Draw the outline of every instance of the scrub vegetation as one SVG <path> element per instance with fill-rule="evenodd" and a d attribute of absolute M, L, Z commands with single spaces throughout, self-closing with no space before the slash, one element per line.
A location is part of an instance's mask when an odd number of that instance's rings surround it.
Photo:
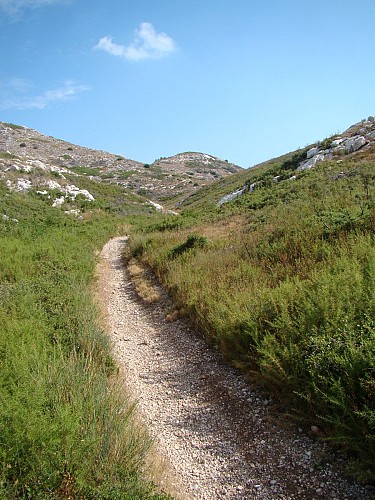
<path fill-rule="evenodd" d="M 375 146 L 316 164 L 311 170 L 297 170 L 309 147 L 219 180 L 184 198 L 163 189 L 167 209 L 179 202 L 179 215 L 155 212 L 144 197 L 122 187 L 85 161 L 64 174 L 64 180 L 92 193 L 92 200 L 82 194 L 66 199 L 60 208 L 51 206 L 60 189 L 38 190 L 39 177 L 62 179 L 61 173 L 36 168 L 20 170 L 20 159 L 12 152 L 2 151 L 0 157 L 4 165 L 0 194 L 0 498 L 63 498 L 108 499 L 164 498 L 148 479 L 146 464 L 150 441 L 143 428 L 135 423 L 132 405 L 119 387 L 117 371 L 93 298 L 95 260 L 105 242 L 112 236 L 131 232 L 126 258 L 139 295 L 148 303 L 162 299 L 150 271 L 166 286 L 174 301 L 174 310 L 169 311 L 168 320 L 184 317 L 223 355 L 277 401 L 282 408 L 350 454 L 358 476 L 373 482 L 375 471 Z M 220 199 L 232 192 L 241 193 L 236 199 L 219 205 Z M 14 135 L 36 134 L 8 124 Z M 27 187 L 23 193 L 14 192 L 17 178 Z M 122 170 L 124 178 L 132 174 Z"/>
<path fill-rule="evenodd" d="M 50 206 L 51 202 L 32 193 L 8 193 L 4 184 L 0 183 L 0 210 L 6 217 L 0 218 L 0 469 L 0 498 L 63 498 L 110 499 L 163 498 L 155 492 L 153 484 L 144 478 L 145 458 L 150 446 L 150 441 L 145 431 L 133 419 L 133 406 L 120 389 L 116 366 L 111 356 L 107 338 L 99 326 L 99 315 L 93 300 L 92 288 L 95 268 L 95 257 L 108 239 L 123 228 L 124 218 L 116 213 L 134 213 L 134 200 L 127 202 L 123 200 L 123 191 L 112 186 L 90 184 L 97 200 L 90 210 L 84 211 L 81 220 Z M 122 201 L 115 207 L 116 199 Z"/>
<path fill-rule="evenodd" d="M 130 253 L 143 265 L 151 268 L 173 296 L 177 311 L 184 315 L 233 363 L 274 397 L 287 410 L 303 419 L 306 425 L 319 426 L 321 435 L 344 447 L 353 458 L 358 473 L 369 480 L 375 473 L 375 220 L 375 164 L 370 149 L 368 154 L 341 161 L 326 161 L 307 171 L 297 172 L 294 156 L 284 157 L 221 181 L 198 192 L 182 204 L 180 215 L 139 220 L 130 237 Z M 217 203 L 222 195 L 243 186 L 255 183 L 252 191 L 218 208 Z"/>

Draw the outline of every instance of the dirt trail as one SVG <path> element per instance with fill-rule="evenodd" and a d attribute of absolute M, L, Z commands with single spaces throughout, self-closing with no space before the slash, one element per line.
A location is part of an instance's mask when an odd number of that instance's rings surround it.
<path fill-rule="evenodd" d="M 302 432 L 293 433 L 280 426 L 269 410 L 270 402 L 251 390 L 239 374 L 223 363 L 220 357 L 182 322 L 169 323 L 165 319 L 164 305 L 145 306 L 138 300 L 122 263 L 121 255 L 126 243 L 126 237 L 118 237 L 109 241 L 103 249 L 98 269 L 100 297 L 107 316 L 108 332 L 111 339 L 115 356 L 126 375 L 126 384 L 138 402 L 140 416 L 156 440 L 159 452 L 169 465 L 170 472 L 167 485 L 176 498 L 187 499 L 298 499 L 323 499 L 369 498 L 367 490 L 357 485 L 349 484 L 339 472 L 340 463 L 328 464 L 324 446 L 315 440 L 311 440 Z"/>

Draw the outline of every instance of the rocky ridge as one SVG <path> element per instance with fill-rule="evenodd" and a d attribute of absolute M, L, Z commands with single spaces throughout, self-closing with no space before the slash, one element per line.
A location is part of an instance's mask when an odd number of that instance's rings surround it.
<path fill-rule="evenodd" d="M 367 118 L 352 126 L 342 134 L 331 137 L 311 148 L 306 153 L 306 159 L 298 166 L 297 171 L 302 171 L 314 167 L 318 162 L 353 153 L 361 149 L 369 148 L 375 144 L 375 119 L 372 115 Z"/>
<path fill-rule="evenodd" d="M 295 156 L 298 160 L 295 170 L 295 173 L 288 178 L 282 180 L 293 180 L 297 179 L 299 173 L 312 168 L 318 163 L 327 160 L 335 160 L 340 163 L 346 156 L 355 154 L 360 151 L 365 151 L 375 147 L 375 118 L 371 116 L 353 125 L 341 134 L 338 134 L 319 142 L 314 145 L 297 152 Z M 242 187 L 222 197 L 217 203 L 218 207 L 243 195 L 251 192 L 255 189 L 257 182 L 250 184 L 246 184 Z M 273 182 L 280 182 L 280 176 L 275 176 Z"/>

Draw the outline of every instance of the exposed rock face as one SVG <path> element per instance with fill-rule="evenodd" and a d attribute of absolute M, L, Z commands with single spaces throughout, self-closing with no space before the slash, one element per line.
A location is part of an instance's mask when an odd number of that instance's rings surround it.
<path fill-rule="evenodd" d="M 223 197 L 217 204 L 218 208 L 219 207 L 223 204 L 233 200 L 245 193 L 247 191 L 246 186 L 229 194 Z"/>
<path fill-rule="evenodd" d="M 314 167 L 316 163 L 324 160 L 331 159 L 335 156 L 345 154 L 347 155 L 355 152 L 366 146 L 371 147 L 375 142 L 375 119 L 371 115 L 369 118 L 358 123 L 352 126 L 329 143 L 327 148 L 327 141 L 323 141 L 325 148 L 322 148 L 318 145 L 308 150 L 306 154 L 306 160 L 300 164 L 297 170 L 305 170 Z"/>
<path fill-rule="evenodd" d="M 359 149 L 364 146 L 367 142 L 365 138 L 363 136 L 359 135 L 360 136 L 355 136 L 352 138 L 348 139 L 344 142 L 345 146 L 345 150 L 347 154 L 349 154 Z"/>
<path fill-rule="evenodd" d="M 318 154 L 319 149 L 318 147 L 314 147 L 307 151 L 306 158 L 309 159 L 313 157 Z"/>
<path fill-rule="evenodd" d="M 313 167 L 319 162 L 328 159 L 332 158 L 332 153 L 323 152 L 317 152 L 312 156 L 308 159 L 302 163 L 300 165 L 297 169 L 298 171 L 302 171 Z M 319 151 L 318 148 L 314 148 L 314 150 L 318 150 Z"/>

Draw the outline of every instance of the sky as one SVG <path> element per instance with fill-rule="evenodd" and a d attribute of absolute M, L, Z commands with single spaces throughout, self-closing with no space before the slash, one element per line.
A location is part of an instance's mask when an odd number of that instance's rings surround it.
<path fill-rule="evenodd" d="M 0 0 L 0 120 L 26 126 L 48 135 L 87 147 L 104 150 L 146 163 L 186 151 L 197 151 L 217 156 L 244 167 L 248 167 L 335 134 L 375 112 L 375 0 Z"/>

